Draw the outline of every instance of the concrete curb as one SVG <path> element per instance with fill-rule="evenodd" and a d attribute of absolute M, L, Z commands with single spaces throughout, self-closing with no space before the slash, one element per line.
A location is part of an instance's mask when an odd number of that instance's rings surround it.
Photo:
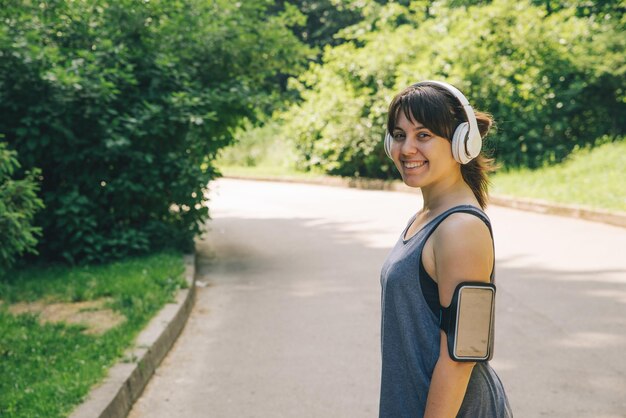
<path fill-rule="evenodd" d="M 124 358 L 131 359 L 131 363 L 121 360 L 110 369 L 108 375 L 102 383 L 90 391 L 85 401 L 72 412 L 69 418 L 125 418 L 133 404 L 139 397 L 157 367 L 171 348 L 184 327 L 192 309 L 195 298 L 195 272 L 196 258 L 195 254 L 184 255 L 185 263 L 185 279 L 188 284 L 188 288 L 179 290 L 174 303 L 167 304 L 161 310 L 149 323 L 136 339 L 135 346 L 126 351 Z"/>
<path fill-rule="evenodd" d="M 420 189 L 413 188 L 406 186 L 403 182 L 394 180 L 383 180 L 359 178 L 333 177 L 328 176 L 312 177 L 308 178 L 284 176 L 277 177 L 251 176 L 234 176 L 226 175 L 222 178 L 243 180 L 276 182 L 297 183 L 320 185 L 337 187 L 354 188 L 369 190 L 377 190 L 396 191 L 421 194 Z"/>
<path fill-rule="evenodd" d="M 576 218 L 626 228 L 626 213 L 594 209 L 574 205 L 558 204 L 536 199 L 523 199 L 500 195 L 490 195 L 489 204 L 540 213 Z M 259 181 L 268 181 L 313 184 L 340 187 L 356 188 L 360 189 L 396 191 L 421 194 L 420 190 L 406 186 L 403 182 L 394 180 L 392 181 L 352 178 L 318 177 L 313 178 L 285 177 L 224 176 L 224 178 Z"/>
<path fill-rule="evenodd" d="M 509 207 L 517 209 L 535 212 L 575 218 L 626 228 L 626 213 L 622 212 L 613 212 L 604 210 L 587 208 L 580 206 L 561 204 L 557 204 L 537 199 L 522 199 L 498 195 L 490 195 L 490 203 L 499 206 Z"/>

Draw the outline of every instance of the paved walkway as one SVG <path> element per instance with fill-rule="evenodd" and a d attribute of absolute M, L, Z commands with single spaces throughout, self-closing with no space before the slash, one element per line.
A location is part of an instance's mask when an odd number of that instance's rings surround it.
<path fill-rule="evenodd" d="M 208 286 L 199 289 L 196 306 L 184 331 L 131 413 L 132 417 L 377 417 L 380 363 L 379 344 L 380 286 L 379 267 L 411 214 L 420 207 L 419 197 L 410 194 L 273 183 L 221 180 L 212 185 L 210 231 L 206 240 L 198 244 L 199 280 Z M 494 207 L 487 210 L 495 226 L 498 294 L 496 354 L 492 365 L 503 379 L 517 417 L 626 417 L 626 257 L 626 230 L 589 222 Z"/>

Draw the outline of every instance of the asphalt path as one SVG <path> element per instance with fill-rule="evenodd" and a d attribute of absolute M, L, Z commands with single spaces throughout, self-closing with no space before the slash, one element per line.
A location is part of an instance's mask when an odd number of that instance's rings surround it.
<path fill-rule="evenodd" d="M 349 189 L 322 186 L 220 179 L 211 183 L 209 232 L 197 243 L 199 288 L 195 308 L 183 332 L 131 412 L 129 417 L 377 417 L 380 369 L 380 266 L 412 214 L 422 206 L 419 194 Z M 492 365 L 504 383 L 516 417 L 582 417 L 605 418 L 626 417 L 626 229 L 585 221 L 495 207 L 486 210 L 493 223 L 496 247 L 497 308 L 495 356 Z"/>

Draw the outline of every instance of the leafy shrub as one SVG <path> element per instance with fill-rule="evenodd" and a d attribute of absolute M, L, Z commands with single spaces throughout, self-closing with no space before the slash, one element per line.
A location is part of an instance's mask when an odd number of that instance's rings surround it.
<path fill-rule="evenodd" d="M 212 162 L 218 150 L 232 140 L 232 131 L 245 116 L 251 118 L 276 102 L 275 79 L 278 73 L 296 74 L 311 51 L 300 44 L 288 27 L 302 22 L 302 15 L 292 7 L 269 16 L 264 12 L 270 2 L 259 0 L 241 2 L 188 0 L 170 1 L 101 0 L 70 2 L 59 0 L 43 2 L 7 0 L 0 11 L 0 131 L 23 158 L 25 167 L 40 167 L 43 173 L 42 194 L 47 209 L 36 220 L 43 229 L 41 253 L 50 258 L 61 258 L 71 262 L 96 262 L 166 247 L 187 249 L 209 215 L 204 196 L 210 179 L 217 175 Z"/>
<path fill-rule="evenodd" d="M 509 166 L 536 167 L 561 161 L 574 148 L 591 144 L 602 135 L 622 136 L 626 123 L 625 61 L 623 53 L 626 39 L 621 35 L 625 18 L 600 15 L 579 16 L 578 9 L 565 8 L 549 13 L 543 8 L 530 3 L 500 0 L 469 7 L 450 7 L 445 3 L 414 2 L 408 7 L 392 4 L 374 8 L 364 21 L 343 30 L 341 35 L 352 41 L 325 50 L 322 63 L 313 65 L 291 85 L 304 99 L 281 114 L 284 128 L 281 136 L 295 139 L 299 157 L 298 166 L 306 168 L 318 167 L 329 173 L 350 176 L 391 177 L 394 173 L 382 147 L 387 108 L 393 94 L 408 85 L 423 79 L 447 80 L 465 92 L 476 107 L 494 114 L 499 128 L 488 146 L 500 163 Z"/>
<path fill-rule="evenodd" d="M 43 207 L 43 203 L 37 196 L 38 187 L 37 178 L 41 173 L 37 168 L 27 172 L 23 179 L 19 180 L 13 178 L 20 165 L 17 159 L 17 152 L 8 149 L 6 142 L 0 142 L 0 238 L 0 275 L 15 262 L 18 257 L 26 252 L 35 252 L 35 248 L 41 229 L 33 225 L 34 214 Z"/>

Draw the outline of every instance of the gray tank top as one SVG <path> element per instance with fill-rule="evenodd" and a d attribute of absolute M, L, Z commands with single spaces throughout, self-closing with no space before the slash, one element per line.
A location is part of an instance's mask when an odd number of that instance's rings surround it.
<path fill-rule="evenodd" d="M 414 235 L 405 241 L 405 234 L 415 217 L 411 219 L 382 266 L 381 276 L 382 296 L 381 300 L 382 308 L 381 338 L 382 368 L 379 418 L 423 417 L 431 379 L 440 351 L 439 319 L 428 306 L 421 287 L 419 274 L 422 251 L 426 240 L 443 220 L 452 213 L 461 212 L 473 214 L 485 222 L 491 232 L 490 221 L 484 212 L 472 205 L 461 205 L 449 209 L 426 224 Z M 476 363 L 472 372 L 465 396 L 457 417 L 478 418 L 508 418 L 513 416 L 501 380 L 487 362 Z M 493 270 L 490 278 L 493 283 L 494 277 Z"/>

